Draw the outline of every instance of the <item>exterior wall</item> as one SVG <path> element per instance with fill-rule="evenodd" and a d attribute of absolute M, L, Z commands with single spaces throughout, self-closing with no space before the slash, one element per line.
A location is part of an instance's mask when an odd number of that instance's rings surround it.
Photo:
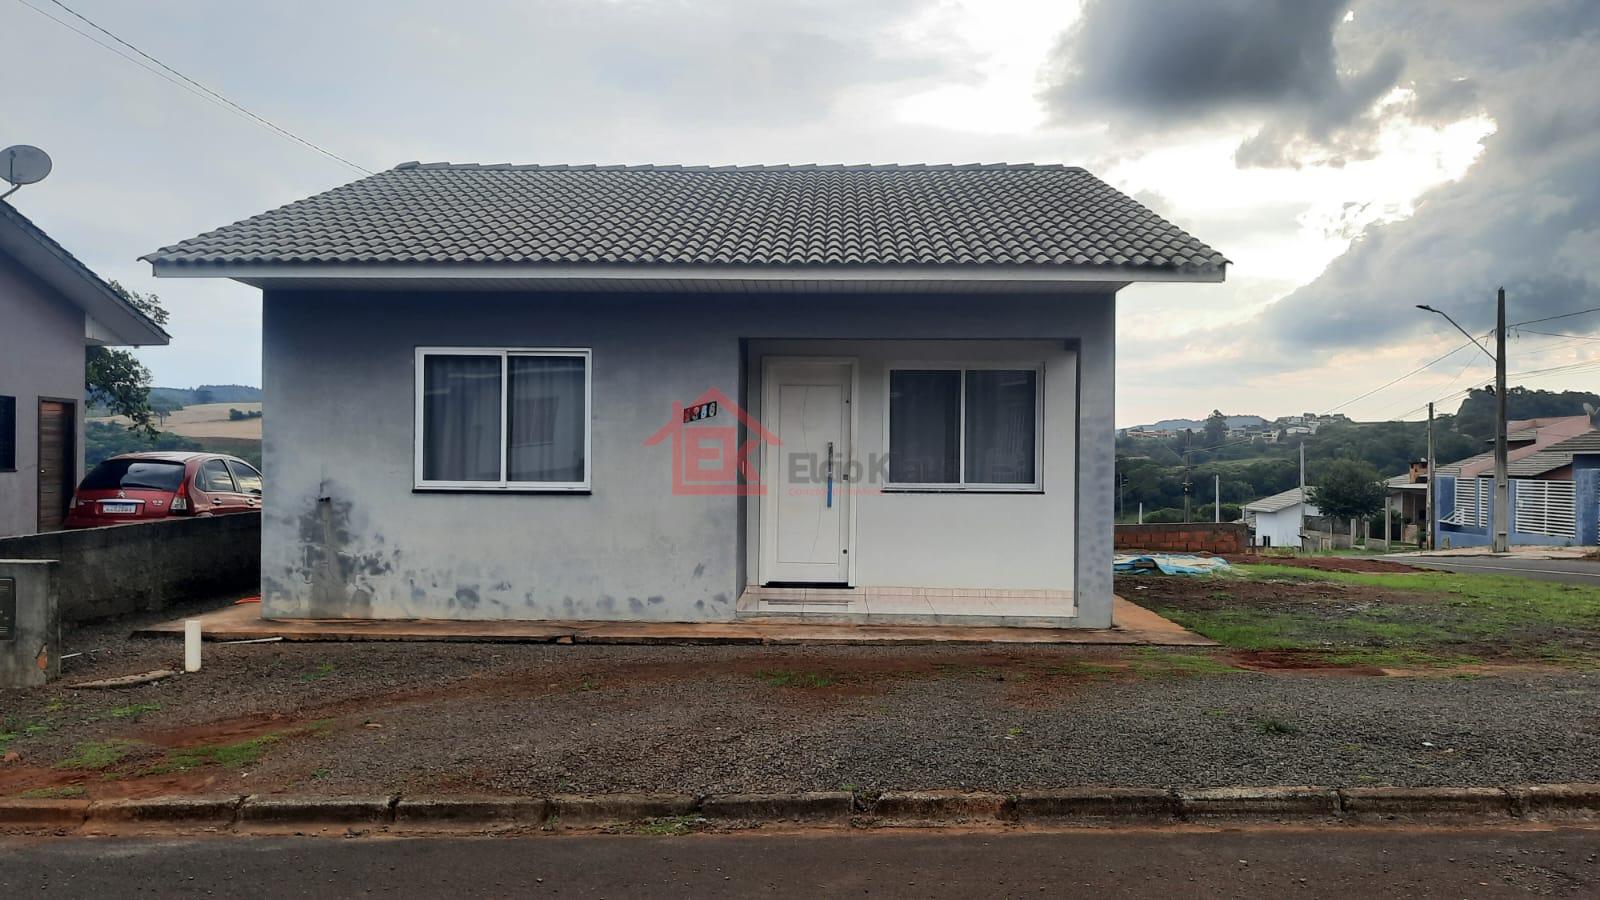
<path fill-rule="evenodd" d="M 77 469 L 74 482 L 82 477 L 85 320 L 83 312 L 62 299 L 0 251 L 0 361 L 0 394 L 16 397 L 16 471 L 0 471 L 0 536 L 33 533 L 37 527 L 38 455 L 38 400 L 42 398 L 74 400 L 77 411 L 76 435 Z"/>
<path fill-rule="evenodd" d="M 1076 578 L 1074 562 L 1077 418 L 1077 355 L 1061 341 L 751 341 L 748 354 L 749 412 L 761 420 L 763 360 L 783 356 L 839 356 L 857 359 L 858 402 L 852 454 L 865 466 L 887 454 L 888 372 L 892 366 L 927 367 L 986 364 L 1042 365 L 1043 447 L 1039 460 L 1043 492 L 882 492 L 872 476 L 858 486 L 853 499 L 856 524 L 852 584 L 861 587 L 925 587 L 1072 591 Z M 761 496 L 749 497 L 746 527 L 746 583 L 757 582 Z"/>
<path fill-rule="evenodd" d="M 932 514 L 973 536 L 962 509 L 985 507 L 983 520 L 1002 530 L 1013 507 L 1031 510 L 1021 521 L 1049 529 L 1042 539 L 1020 526 L 1004 533 L 1051 558 L 1029 576 L 985 560 L 984 550 L 1003 549 L 998 532 L 965 552 L 965 564 L 987 578 L 1061 579 L 1070 559 L 1080 625 L 1109 626 L 1111 608 L 1114 300 L 1106 294 L 1004 296 L 684 295 L 300 292 L 268 291 L 264 303 L 265 473 L 272 488 L 264 503 L 262 562 L 263 615 L 400 618 L 730 620 L 741 588 L 750 578 L 756 505 L 734 495 L 677 495 L 671 491 L 671 451 L 644 441 L 673 418 L 673 403 L 691 404 L 711 388 L 747 403 L 757 394 L 746 374 L 753 348 L 768 340 L 1032 340 L 1079 347 L 1072 384 L 1048 376 L 1045 396 L 1076 389 L 1077 435 L 1057 435 L 1046 448 L 1047 493 L 990 499 L 961 495 L 896 497 L 879 523 L 864 503 L 857 518 L 875 530 Z M 509 494 L 413 492 L 415 353 L 416 346 L 585 347 L 593 350 L 591 494 Z M 863 577 L 903 578 L 905 571 L 875 570 L 863 562 Z M 864 410 L 857 418 L 863 439 L 874 416 Z M 1077 473 L 1059 471 L 1058 463 L 1074 456 Z M 945 556 L 962 548 L 958 541 L 936 546 Z M 1053 510 L 1069 522 L 1046 521 Z"/>
<path fill-rule="evenodd" d="M 172 518 L 137 524 L 32 534 L 0 539 L 0 559 L 56 560 L 54 579 L 62 623 L 71 624 L 161 609 L 180 600 L 253 592 L 259 578 L 260 514 L 244 513 L 216 517 Z"/>
<path fill-rule="evenodd" d="M 1584 546 L 1600 546 L 1600 453 L 1587 453 L 1576 455 L 1572 467 L 1575 486 L 1576 525 L 1577 543 Z"/>
<path fill-rule="evenodd" d="M 1256 546 L 1267 546 L 1269 538 L 1271 547 L 1299 548 L 1301 544 L 1300 530 L 1301 522 L 1301 509 L 1299 504 L 1275 512 L 1255 514 L 1255 538 Z M 1307 509 L 1307 515 L 1318 515 L 1315 510 Z"/>
<path fill-rule="evenodd" d="M 1115 545 L 1118 550 L 1142 550 L 1193 553 L 1237 554 L 1248 552 L 1249 528 L 1241 523 L 1164 523 L 1144 525 L 1115 525 Z"/>
<path fill-rule="evenodd" d="M 1511 545 L 1570 546 L 1576 544 L 1594 545 L 1594 527 L 1591 523 L 1587 532 L 1591 537 L 1585 541 L 1586 521 L 1592 523 L 1596 517 L 1594 491 L 1585 492 L 1585 482 L 1593 486 L 1595 474 L 1591 472 L 1585 480 L 1579 480 L 1576 465 L 1568 470 L 1574 472 L 1575 490 L 1576 538 L 1517 531 L 1516 523 L 1517 479 L 1511 479 L 1510 508 L 1512 519 L 1508 540 Z M 1476 528 L 1439 522 L 1438 537 L 1441 549 L 1447 542 L 1450 548 L 1473 547 L 1489 547 L 1493 545 L 1495 511 L 1492 496 L 1487 508 L 1486 525 Z M 1438 490 L 1438 519 L 1450 517 L 1455 509 L 1456 476 L 1440 475 Z M 1492 478 L 1483 480 L 1492 484 Z"/>

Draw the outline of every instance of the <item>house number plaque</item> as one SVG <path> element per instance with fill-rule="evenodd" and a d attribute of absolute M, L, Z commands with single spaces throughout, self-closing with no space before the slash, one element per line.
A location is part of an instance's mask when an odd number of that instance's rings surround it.
<path fill-rule="evenodd" d="M 0 642 L 9 642 L 15 640 L 16 618 L 16 583 L 14 578 L 0 578 Z"/>

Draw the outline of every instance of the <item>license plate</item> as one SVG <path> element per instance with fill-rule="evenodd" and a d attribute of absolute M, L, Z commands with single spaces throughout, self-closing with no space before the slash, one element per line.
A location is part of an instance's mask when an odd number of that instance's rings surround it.
<path fill-rule="evenodd" d="M 101 508 L 102 512 L 108 514 L 132 514 L 137 512 L 137 504 L 133 503 L 115 502 L 110 503 L 102 503 Z"/>

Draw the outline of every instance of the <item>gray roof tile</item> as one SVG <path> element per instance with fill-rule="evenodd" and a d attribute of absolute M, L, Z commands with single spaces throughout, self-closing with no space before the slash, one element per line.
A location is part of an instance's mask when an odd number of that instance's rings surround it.
<path fill-rule="evenodd" d="M 1221 254 L 1079 167 L 1042 165 L 776 166 L 724 167 L 636 166 L 541 166 L 409 163 L 158 250 L 144 258 L 161 265 L 334 263 L 694 264 L 745 265 L 1117 266 L 1184 273 L 1219 272 L 1228 262 Z"/>

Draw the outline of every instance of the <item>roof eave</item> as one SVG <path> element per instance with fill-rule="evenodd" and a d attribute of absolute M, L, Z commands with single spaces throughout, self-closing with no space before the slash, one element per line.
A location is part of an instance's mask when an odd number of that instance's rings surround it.
<path fill-rule="evenodd" d="M 126 346 L 168 345 L 170 335 L 117 294 L 108 283 L 9 204 L 0 203 L 0 248 L 41 281 L 83 312 L 116 340 L 111 343 Z"/>
<path fill-rule="evenodd" d="M 383 263 L 312 262 L 302 263 L 216 262 L 179 261 L 152 254 L 145 258 L 158 278 L 228 278 L 256 285 L 288 286 L 297 281 L 363 281 L 419 279 L 512 280 L 557 287 L 564 282 L 702 282 L 713 281 L 794 283 L 808 282 L 983 283 L 1013 283 L 1078 285 L 1091 284 L 1115 285 L 1115 289 L 1136 282 L 1171 283 L 1223 283 L 1227 263 L 1207 267 L 1163 268 L 1134 266 L 994 265 L 796 265 L 544 263 L 530 264 L 479 262 Z"/>

